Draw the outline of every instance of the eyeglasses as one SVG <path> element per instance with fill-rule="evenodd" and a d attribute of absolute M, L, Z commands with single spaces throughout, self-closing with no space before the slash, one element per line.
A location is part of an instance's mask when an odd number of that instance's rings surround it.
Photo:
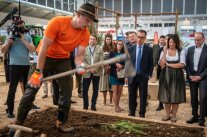
<path fill-rule="evenodd" d="M 145 37 L 140 36 L 136 36 L 141 39 L 145 39 Z"/>

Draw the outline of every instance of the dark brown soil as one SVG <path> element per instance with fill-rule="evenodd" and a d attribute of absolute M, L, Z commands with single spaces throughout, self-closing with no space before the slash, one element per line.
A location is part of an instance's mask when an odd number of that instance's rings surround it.
<path fill-rule="evenodd" d="M 142 130 L 146 133 L 147 133 L 147 137 L 203 137 L 205 136 L 204 131 L 202 128 L 190 128 L 182 127 L 171 125 L 156 123 L 149 122 L 145 122 L 138 120 L 127 119 L 116 117 L 103 115 L 84 112 L 74 111 L 72 110 L 69 115 L 69 119 L 67 123 L 72 125 L 75 129 L 73 133 L 62 133 L 58 131 L 55 127 L 56 115 L 55 117 L 56 112 L 56 108 L 50 108 L 46 110 L 41 112 L 36 112 L 29 116 L 27 118 L 24 124 L 24 126 L 41 131 L 39 135 L 35 135 L 23 132 L 20 137 L 34 137 L 39 136 L 41 135 L 40 134 L 45 133 L 48 137 L 67 137 L 71 136 L 78 137 L 115 137 L 119 136 L 126 137 L 131 137 L 140 136 L 131 133 L 129 134 L 123 133 L 121 134 L 117 132 L 113 131 L 106 131 L 106 130 L 102 128 L 101 123 L 110 123 L 123 120 L 127 120 L 132 122 L 135 123 L 140 123 L 149 125 L 149 127 L 150 128 Z M 6 128 L 4 129 L 0 129 L 0 136 L 6 136 L 7 133 L 8 135 L 8 129 Z"/>

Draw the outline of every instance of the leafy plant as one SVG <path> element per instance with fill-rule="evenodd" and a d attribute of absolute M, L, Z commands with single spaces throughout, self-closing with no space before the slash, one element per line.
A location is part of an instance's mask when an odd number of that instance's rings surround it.
<path fill-rule="evenodd" d="M 181 32 L 177 31 L 176 33 L 179 37 L 180 38 L 181 44 L 183 48 L 188 46 L 190 43 L 186 41 L 183 41 L 181 37 L 182 37 L 182 36 Z"/>
<path fill-rule="evenodd" d="M 94 25 L 96 24 L 92 25 L 91 25 L 88 27 L 90 34 L 95 34 L 97 37 L 97 45 L 101 46 L 103 42 L 103 34 L 98 34 L 97 31 L 94 31 L 94 33 L 91 31 L 96 28 L 95 27 Z"/>
<path fill-rule="evenodd" d="M 4 43 L 5 39 L 6 41 L 6 36 L 0 36 L 0 42 Z"/>
<path fill-rule="evenodd" d="M 115 131 L 121 133 L 127 133 L 127 132 L 136 134 L 141 135 L 146 135 L 148 134 L 144 132 L 141 130 L 148 128 L 149 128 L 149 126 L 145 124 L 139 124 L 133 123 L 129 121 L 117 121 L 119 122 L 111 123 L 107 123 L 103 124 L 102 128 L 103 127 L 106 130 L 110 130 Z"/>

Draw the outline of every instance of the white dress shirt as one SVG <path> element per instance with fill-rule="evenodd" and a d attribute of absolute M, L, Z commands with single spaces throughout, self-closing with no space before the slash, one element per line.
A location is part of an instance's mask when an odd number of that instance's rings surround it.
<path fill-rule="evenodd" d="M 201 47 L 195 47 L 194 56 L 194 71 L 197 71 L 198 67 L 198 64 L 200 59 L 201 53 L 204 45 L 203 43 Z"/>

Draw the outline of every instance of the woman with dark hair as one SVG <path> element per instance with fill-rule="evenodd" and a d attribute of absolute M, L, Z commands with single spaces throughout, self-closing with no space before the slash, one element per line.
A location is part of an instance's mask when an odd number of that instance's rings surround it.
<path fill-rule="evenodd" d="M 120 96 L 121 98 L 121 93 L 123 89 L 123 86 L 125 82 L 124 81 L 124 77 L 122 78 L 118 78 L 117 73 L 117 72 L 122 71 L 123 71 L 125 62 L 119 62 L 111 65 L 110 64 L 111 68 L 110 72 L 110 76 L 109 80 L 112 87 L 113 95 L 113 100 L 115 108 L 115 112 L 119 113 L 124 110 L 119 106 Z M 110 53 L 110 58 L 112 58 L 118 56 L 122 54 L 124 54 L 124 50 L 123 43 L 120 39 L 117 43 L 117 44 L 114 51 Z"/>
<path fill-rule="evenodd" d="M 104 102 L 103 100 L 103 105 L 106 105 L 107 91 L 109 91 L 110 95 L 110 104 L 108 105 L 113 105 L 112 101 L 113 93 L 111 90 L 111 87 L 109 81 L 110 66 L 108 65 L 107 65 L 103 67 L 102 74 L 100 78 L 99 87 L 100 91 L 103 92 Z M 104 44 L 102 48 L 103 49 L 104 59 L 105 60 L 109 59 L 110 51 L 111 53 L 114 49 L 114 46 L 112 42 L 112 35 L 110 34 L 106 34 L 105 37 Z"/>
<path fill-rule="evenodd" d="M 159 89 L 158 96 L 159 100 L 165 104 L 166 116 L 163 117 L 162 120 L 163 121 L 171 120 L 171 122 L 177 122 L 176 115 L 180 103 L 187 101 L 186 100 L 185 85 L 185 81 L 183 69 L 184 68 L 186 63 L 185 60 L 185 54 L 184 50 L 182 50 L 180 43 L 179 36 L 176 34 L 174 34 L 169 36 L 168 41 L 167 48 L 162 51 L 160 58 L 159 63 L 162 69 L 160 76 L 159 83 Z"/>

